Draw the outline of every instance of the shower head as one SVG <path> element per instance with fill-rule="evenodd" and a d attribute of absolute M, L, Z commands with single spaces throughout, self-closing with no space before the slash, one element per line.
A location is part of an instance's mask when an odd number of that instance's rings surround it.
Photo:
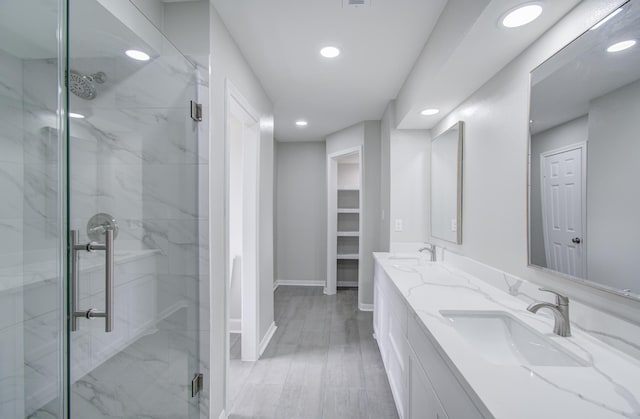
<path fill-rule="evenodd" d="M 105 73 L 100 72 L 90 75 L 84 75 L 74 70 L 69 70 L 68 82 L 69 90 L 74 94 L 79 97 L 86 100 L 91 100 L 95 98 L 97 94 L 94 82 L 100 84 L 105 83 L 106 77 Z"/>

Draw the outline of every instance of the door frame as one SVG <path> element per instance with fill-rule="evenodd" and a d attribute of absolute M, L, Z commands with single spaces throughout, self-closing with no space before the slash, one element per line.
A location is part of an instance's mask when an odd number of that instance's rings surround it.
<path fill-rule="evenodd" d="M 362 240 L 364 212 L 365 212 L 363 194 L 364 193 L 365 181 L 363 174 L 363 153 L 362 146 L 357 146 L 338 151 L 327 155 L 327 275 L 324 288 L 324 293 L 328 295 L 333 295 L 337 293 L 337 185 L 337 178 L 338 160 L 342 157 L 357 153 L 358 157 L 360 183 L 359 198 L 359 206 L 360 210 L 359 215 L 359 242 L 358 257 L 359 263 L 358 272 L 358 300 L 360 306 L 360 290 L 362 286 L 362 271 L 360 263 L 363 259 L 363 251 Z"/>
<path fill-rule="evenodd" d="M 244 190 L 243 195 L 243 243 L 241 293 L 241 329 L 242 361 L 256 361 L 259 357 L 259 282 L 259 207 L 260 185 L 259 179 L 260 167 L 260 121 L 259 114 L 255 109 L 230 80 L 226 78 L 225 83 L 225 338 L 226 358 L 225 387 L 229 388 L 230 341 L 229 337 L 230 293 L 230 283 L 228 279 L 231 272 L 229 261 L 229 247 L 230 241 L 229 220 L 230 164 L 230 149 L 231 139 L 230 120 L 233 115 L 242 121 L 244 127 L 251 126 L 253 135 L 249 138 L 243 136 L 243 166 L 251 170 L 248 174 L 243 168 L 243 189 L 247 186 L 246 181 L 250 179 L 250 191 Z M 246 243 L 246 239 L 251 239 L 252 243 Z M 228 392 L 226 405 L 229 406 Z M 250 197 L 250 202 L 246 202 L 246 197 Z"/>
<path fill-rule="evenodd" d="M 548 268 L 550 257 L 550 246 L 547 228 L 547 217 L 546 208 L 547 202 L 544 179 L 545 177 L 545 167 L 546 159 L 554 155 L 578 149 L 581 150 L 581 207 L 582 249 L 583 254 L 582 261 L 582 272 L 585 279 L 587 276 L 587 243 L 586 216 L 587 194 L 586 176 L 587 174 L 587 141 L 583 141 L 540 153 L 540 184 L 542 215 L 543 231 L 546 263 Z"/>

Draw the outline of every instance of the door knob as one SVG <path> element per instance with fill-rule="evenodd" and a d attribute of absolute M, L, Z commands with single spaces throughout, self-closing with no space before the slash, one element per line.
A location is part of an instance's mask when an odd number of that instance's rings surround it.
<path fill-rule="evenodd" d="M 581 243 L 581 239 L 577 237 L 575 239 L 574 237 L 571 241 L 576 244 L 577 244 Z"/>

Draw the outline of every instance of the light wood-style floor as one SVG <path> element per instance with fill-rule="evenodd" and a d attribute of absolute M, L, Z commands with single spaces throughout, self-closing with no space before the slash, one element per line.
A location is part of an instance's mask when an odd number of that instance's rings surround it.
<path fill-rule="evenodd" d="M 353 419 L 360 418 L 376 419 L 397 418 L 397 413 L 377 345 L 372 336 L 372 313 L 359 311 L 357 307 L 357 289 L 340 289 L 337 295 L 325 296 L 320 287 L 304 287 L 282 286 L 275 291 L 275 320 L 278 328 L 261 359 L 255 363 L 246 363 L 239 360 L 240 343 L 237 335 L 232 335 L 232 360 L 230 368 L 230 393 L 233 406 L 229 417 L 233 419 L 258 418 L 270 419 L 325 418 Z"/>

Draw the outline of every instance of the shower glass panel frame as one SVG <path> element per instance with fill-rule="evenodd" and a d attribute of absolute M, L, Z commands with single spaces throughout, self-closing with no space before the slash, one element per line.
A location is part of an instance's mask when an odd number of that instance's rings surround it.
<path fill-rule="evenodd" d="M 69 333 L 67 371 L 70 418 L 116 417 L 199 418 L 199 396 L 192 394 L 192 381 L 199 371 L 199 234 L 198 175 L 199 171 L 198 124 L 190 115 L 192 101 L 197 99 L 197 70 L 131 2 L 96 0 L 68 0 L 67 94 L 69 118 L 67 132 L 67 174 L 69 243 L 77 236 L 76 251 L 69 245 L 68 296 L 71 327 Z M 149 59 L 133 59 L 131 50 L 143 52 Z M 97 252 L 87 252 L 86 244 L 97 241 Z"/>
<path fill-rule="evenodd" d="M 192 382 L 199 372 L 207 373 L 207 359 L 206 313 L 200 309 L 200 294 L 208 295 L 206 180 L 208 170 L 206 138 L 199 142 L 198 132 L 206 132 L 190 115 L 192 101 L 198 101 L 199 79 L 195 66 L 128 0 L 8 0 L 0 3 L 0 189 L 4 198 L 0 203 L 0 418 L 30 418 L 149 417 L 194 418 L 207 415 L 206 401 L 200 408 L 201 394 L 192 394 Z M 134 61 L 124 53 L 130 48 L 148 52 L 149 61 Z M 109 273 L 112 278 L 112 311 L 106 306 Z M 106 238 L 113 236 L 113 252 L 105 259 Z M 105 328 L 105 311 L 113 314 L 111 328 Z M 75 251 L 70 248 L 70 237 L 77 237 Z"/>
<path fill-rule="evenodd" d="M 64 268 L 65 243 L 63 170 L 64 164 L 64 102 L 63 98 L 64 50 L 65 1 L 60 0 L 7 0 L 0 3 L 0 190 L 3 198 L 0 202 L 0 418 L 19 418 L 64 417 L 64 407 L 65 293 Z"/>

